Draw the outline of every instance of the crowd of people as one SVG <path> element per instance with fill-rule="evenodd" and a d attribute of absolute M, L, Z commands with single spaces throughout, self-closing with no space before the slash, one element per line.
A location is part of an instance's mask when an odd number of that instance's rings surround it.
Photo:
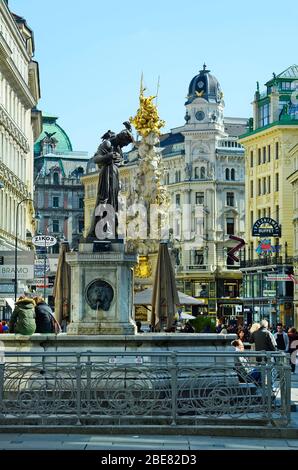
<path fill-rule="evenodd" d="M 254 344 L 254 349 L 257 351 L 283 351 L 290 354 L 290 363 L 292 372 L 295 373 L 296 363 L 296 356 L 298 353 L 298 331 L 293 327 L 285 328 L 280 322 L 274 327 L 269 328 L 268 320 L 264 319 L 259 323 L 255 323 L 251 325 L 238 326 L 238 329 L 234 327 L 230 328 L 223 325 L 220 331 L 220 334 L 223 330 L 228 333 L 237 333 L 237 340 L 232 341 L 232 346 L 234 346 L 237 351 L 244 351 L 245 347 L 245 343 L 248 345 Z"/>
<path fill-rule="evenodd" d="M 43 298 L 39 296 L 31 297 L 22 294 L 17 300 L 8 325 L 5 321 L 0 322 L 0 333 L 14 333 L 24 335 L 31 335 L 35 333 L 56 334 L 61 332 L 61 328 L 54 315 L 50 306 L 45 302 Z"/>

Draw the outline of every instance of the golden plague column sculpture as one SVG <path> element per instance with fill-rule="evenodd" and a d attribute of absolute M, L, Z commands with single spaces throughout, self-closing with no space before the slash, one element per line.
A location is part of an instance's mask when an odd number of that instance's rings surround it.
<path fill-rule="evenodd" d="M 159 136 L 160 130 L 166 123 L 159 118 L 157 107 L 154 103 L 155 96 L 144 97 L 145 90 L 141 84 L 139 103 L 139 108 L 135 117 L 129 118 L 142 140 L 135 143 L 138 149 L 139 164 L 137 174 L 128 197 L 128 219 L 127 242 L 128 250 L 139 254 L 139 264 L 135 269 L 136 284 L 138 284 L 138 277 L 144 286 L 152 285 L 152 273 L 155 267 L 160 240 L 168 237 L 167 233 L 169 225 L 168 220 L 169 198 L 167 190 L 162 181 L 163 171 Z"/>

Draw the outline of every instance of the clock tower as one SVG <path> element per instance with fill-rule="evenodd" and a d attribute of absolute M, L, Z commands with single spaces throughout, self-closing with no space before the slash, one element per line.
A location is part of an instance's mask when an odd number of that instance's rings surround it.
<path fill-rule="evenodd" d="M 206 129 L 206 125 L 210 129 L 214 124 L 214 128 L 223 130 L 223 111 L 224 107 L 223 94 L 219 82 L 210 72 L 204 63 L 202 71 L 191 80 L 188 91 L 187 100 L 185 104 L 186 108 L 186 114 L 185 119 L 187 124 L 198 125 L 198 128 L 202 128 L 202 124 Z"/>

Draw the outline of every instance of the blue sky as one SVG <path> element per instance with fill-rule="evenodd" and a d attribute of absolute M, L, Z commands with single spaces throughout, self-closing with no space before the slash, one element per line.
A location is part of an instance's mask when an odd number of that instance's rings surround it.
<path fill-rule="evenodd" d="M 258 79 L 261 86 L 272 77 L 272 72 L 279 73 L 289 66 L 298 62 L 296 37 L 298 10 L 297 1 L 284 4 L 280 0 L 243 2 L 231 0 L 222 1 L 180 0 L 151 0 L 147 2 L 140 0 L 84 0 L 8 0 L 11 10 L 26 18 L 35 35 L 36 50 L 35 57 L 40 66 L 42 100 L 38 103 L 41 110 L 59 116 L 59 123 L 67 132 L 73 144 L 74 150 L 84 150 L 94 154 L 104 130 L 120 131 L 122 122 L 137 111 L 141 72 L 149 94 L 155 94 L 159 76 L 160 82 L 158 102 L 160 115 L 166 122 L 165 131 L 183 124 L 185 112 L 184 104 L 190 80 L 202 67 L 204 61 L 219 81 L 224 92 L 226 116 L 248 117 L 252 114 L 251 103 Z"/>

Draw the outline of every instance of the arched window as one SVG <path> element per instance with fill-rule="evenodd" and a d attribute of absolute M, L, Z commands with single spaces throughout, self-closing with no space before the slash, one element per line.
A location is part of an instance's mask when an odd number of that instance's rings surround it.
<path fill-rule="evenodd" d="M 231 180 L 234 181 L 235 181 L 235 169 L 233 169 L 235 168 L 231 169 Z"/>
<path fill-rule="evenodd" d="M 60 173 L 56 172 L 54 173 L 53 174 L 53 182 L 55 185 L 59 185 L 59 174 Z"/>
<path fill-rule="evenodd" d="M 206 169 L 204 166 L 200 168 L 200 179 L 205 179 L 206 177 Z"/>
<path fill-rule="evenodd" d="M 199 169 L 197 166 L 195 169 L 195 179 L 198 179 L 199 177 Z"/>
<path fill-rule="evenodd" d="M 225 178 L 226 180 L 230 180 L 230 170 L 231 169 L 227 168 L 225 170 Z"/>

